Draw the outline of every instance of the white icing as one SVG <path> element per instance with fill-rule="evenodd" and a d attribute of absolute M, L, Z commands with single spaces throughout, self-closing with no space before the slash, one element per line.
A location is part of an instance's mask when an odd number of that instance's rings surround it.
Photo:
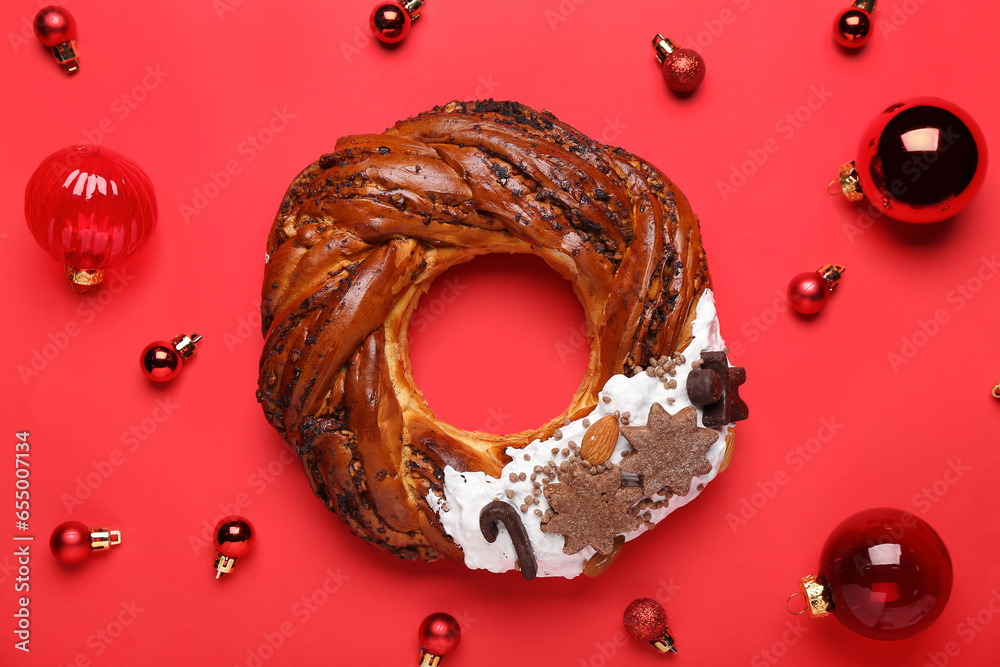
<path fill-rule="evenodd" d="M 505 528 L 499 527 L 499 535 L 495 543 L 489 544 L 480 532 L 479 513 L 484 506 L 498 498 L 519 507 L 531 493 L 533 486 L 530 477 L 536 465 L 544 465 L 551 460 L 558 464 L 569 458 L 551 453 L 552 448 L 564 449 L 571 440 L 580 445 L 586 429 L 581 418 L 561 428 L 562 439 L 536 440 L 521 449 L 508 448 L 506 452 L 513 460 L 505 466 L 499 480 L 480 472 L 460 472 L 450 466 L 444 469 L 444 500 L 430 491 L 427 501 L 438 514 L 446 531 L 463 550 L 465 564 L 470 568 L 501 572 L 514 569 L 516 558 L 512 542 Z M 603 388 L 597 407 L 586 417 L 591 424 L 607 414 L 630 412 L 630 426 L 644 426 L 652 402 L 660 403 L 671 415 L 691 405 L 685 387 L 692 362 L 700 358 L 702 351 L 723 351 L 724 342 L 720 335 L 713 294 L 707 288 L 698 301 L 692 341 L 681 353 L 686 361 L 676 366 L 676 389 L 665 389 L 662 379 L 641 373 L 630 378 L 620 374 L 610 378 Z M 582 573 L 585 563 L 596 551 L 588 546 L 576 554 L 568 555 L 563 552 L 564 536 L 540 531 L 541 518 L 533 510 L 540 509 L 543 514 L 550 507 L 543 494 L 536 497 L 539 503 L 530 505 L 527 513 L 520 513 L 535 554 L 539 576 L 574 578 Z M 705 454 L 712 465 L 711 472 L 694 478 L 686 496 L 673 495 L 666 506 L 658 510 L 648 509 L 652 523 L 657 524 L 672 512 L 694 500 L 701 493 L 697 487 L 714 479 L 724 456 L 726 427 L 713 429 L 721 435 Z M 631 449 L 625 438 L 620 436 L 610 460 L 619 464 L 623 452 Z M 644 526 L 625 535 L 626 541 L 632 540 L 648 529 Z M 510 474 L 525 474 L 525 481 L 510 482 Z M 698 407 L 698 425 L 703 426 L 703 411 Z M 505 498 L 508 490 L 515 491 L 512 499 Z M 654 495 L 651 500 L 660 501 L 662 497 Z M 611 397 L 611 402 L 603 402 L 604 396 Z"/>

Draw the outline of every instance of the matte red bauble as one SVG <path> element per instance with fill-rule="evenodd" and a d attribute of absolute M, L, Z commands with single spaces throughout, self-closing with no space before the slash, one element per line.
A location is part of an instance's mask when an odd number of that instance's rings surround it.
<path fill-rule="evenodd" d="M 436 667 L 441 663 L 441 658 L 454 650 L 459 644 L 461 637 L 461 629 L 456 619 L 447 613 L 438 612 L 429 615 L 422 622 L 418 630 L 418 638 L 420 645 L 420 650 L 418 661 L 419 667 Z"/>
<path fill-rule="evenodd" d="M 814 272 L 807 272 L 796 275 L 790 282 L 787 291 L 787 296 L 790 307 L 798 313 L 806 315 L 816 314 L 824 308 L 833 290 L 839 283 L 846 269 L 838 265 L 825 265 Z"/>
<path fill-rule="evenodd" d="M 951 591 L 953 575 L 950 557 L 942 540 L 926 522 L 911 514 L 892 508 L 878 508 L 860 512 L 848 518 L 835 528 L 823 547 L 818 575 L 802 578 L 800 585 L 812 618 L 818 618 L 832 614 L 849 629 L 872 639 L 895 640 L 910 637 L 929 627 L 942 613 Z"/>
<path fill-rule="evenodd" d="M 85 524 L 78 521 L 69 521 L 61 524 L 54 529 L 50 539 L 50 548 L 54 556 L 61 562 L 67 564 L 74 564 L 84 561 L 93 551 L 102 551 L 121 543 L 121 535 L 120 531 L 103 528 L 90 528 Z"/>
<path fill-rule="evenodd" d="M 413 21 L 419 17 L 424 0 L 411 0 L 404 2 L 397 0 L 387 0 L 376 5 L 370 16 L 370 28 L 374 36 L 380 41 L 387 44 L 395 44 L 406 38 L 410 31 Z"/>
<path fill-rule="evenodd" d="M 834 37 L 838 44 L 846 48 L 859 48 L 865 44 L 871 36 L 872 22 L 871 12 L 873 11 L 877 0 L 856 0 L 853 4 L 839 13 L 834 22 Z"/>
<path fill-rule="evenodd" d="M 84 290 L 103 281 L 103 271 L 120 265 L 145 242 L 154 229 L 157 218 L 157 207 L 154 189 L 145 172 L 133 161 L 108 148 L 82 145 L 64 148 L 45 158 L 32 175 L 25 190 L 25 217 L 36 242 L 52 256 L 66 266 L 66 273 L 77 290 Z"/>
<path fill-rule="evenodd" d="M 252 549 L 255 539 L 255 533 L 251 524 L 244 517 L 234 515 L 223 518 L 217 525 L 215 531 L 215 541 L 216 551 L 213 565 L 217 571 L 216 579 L 231 572 L 238 558 L 245 556 Z"/>
<path fill-rule="evenodd" d="M 48 6 L 39 10 L 34 18 L 33 26 L 36 37 L 42 44 L 50 49 L 57 62 L 62 66 L 65 71 L 71 74 L 79 70 L 79 65 L 76 53 L 76 24 L 71 14 L 63 8 L 56 6 Z"/>
<path fill-rule="evenodd" d="M 955 104 L 938 98 L 918 97 L 890 105 L 871 122 L 863 134 L 856 159 L 841 166 L 839 181 L 831 182 L 830 193 L 841 191 L 852 202 L 866 197 L 888 216 L 901 221 L 915 223 L 937 222 L 956 215 L 968 205 L 979 191 L 985 178 L 988 160 L 985 137 L 979 126 L 969 114 Z"/>

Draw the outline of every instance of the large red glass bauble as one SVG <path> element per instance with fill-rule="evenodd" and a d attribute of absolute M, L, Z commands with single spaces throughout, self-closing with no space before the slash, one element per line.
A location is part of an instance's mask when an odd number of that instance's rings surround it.
<path fill-rule="evenodd" d="M 421 648 L 431 654 L 438 656 L 446 655 L 456 648 L 461 638 L 461 629 L 456 619 L 447 613 L 438 612 L 431 614 L 424 619 L 418 630 L 418 638 Z"/>
<path fill-rule="evenodd" d="M 120 265 L 144 243 L 154 229 L 157 219 L 157 207 L 154 189 L 147 175 L 134 161 L 106 147 L 81 145 L 63 148 L 44 159 L 29 179 L 25 192 L 25 217 L 36 242 L 52 256 L 70 269 L 81 270 L 102 270 Z"/>
<path fill-rule="evenodd" d="M 217 525 L 215 532 L 215 541 L 217 551 L 231 558 L 238 558 L 244 556 L 252 549 L 255 537 L 253 527 L 244 517 L 234 515 L 223 518 Z"/>
<path fill-rule="evenodd" d="M 848 518 L 835 528 L 824 545 L 820 560 L 820 575 L 825 581 L 833 604 L 832 613 L 848 628 L 867 637 L 883 640 L 902 639 L 917 634 L 933 623 L 943 611 L 952 587 L 952 565 L 947 549 L 937 533 L 922 519 L 897 509 L 879 508 L 860 512 Z"/>
<path fill-rule="evenodd" d="M 988 162 L 985 137 L 979 126 L 969 114 L 955 104 L 939 98 L 917 97 L 889 106 L 871 122 L 862 136 L 855 163 L 863 194 L 870 200 L 880 206 L 888 216 L 905 222 L 918 223 L 936 222 L 953 216 L 966 207 L 979 191 L 984 181 Z"/>

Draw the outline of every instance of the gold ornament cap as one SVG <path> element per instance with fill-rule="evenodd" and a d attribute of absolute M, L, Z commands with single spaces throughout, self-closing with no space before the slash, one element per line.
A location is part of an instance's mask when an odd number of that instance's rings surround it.
<path fill-rule="evenodd" d="M 841 193 L 850 201 L 855 202 L 864 199 L 859 176 L 856 167 L 856 163 L 852 160 L 841 165 L 838 178 L 831 182 L 828 187 L 828 193 L 834 195 Z"/>
<path fill-rule="evenodd" d="M 652 42 L 657 58 L 660 63 L 663 63 L 666 58 L 666 56 L 672 53 L 679 47 L 669 39 L 658 33 L 653 39 Z"/>
<path fill-rule="evenodd" d="M 822 577 L 810 575 L 802 578 L 800 581 L 800 591 L 806 602 L 806 609 L 812 618 L 821 618 L 829 615 L 833 607 L 832 602 L 828 597 L 826 584 Z"/>
<path fill-rule="evenodd" d="M 828 285 L 830 291 L 832 292 L 841 280 L 846 270 L 844 266 L 833 264 L 821 266 L 817 271 Z"/>
<path fill-rule="evenodd" d="M 675 640 L 668 627 L 664 629 L 661 638 L 648 642 L 651 646 L 661 653 L 678 653 Z"/>
<path fill-rule="evenodd" d="M 222 575 L 231 573 L 237 560 L 237 557 L 231 557 L 224 554 L 219 551 L 216 551 L 213 565 L 217 572 L 216 575 L 216 579 L 220 579 Z"/>
<path fill-rule="evenodd" d="M 852 4 L 853 7 L 863 10 L 869 13 L 869 14 L 875 10 L 876 0 L 855 0 Z"/>
<path fill-rule="evenodd" d="M 65 268 L 65 274 L 72 284 L 74 291 L 81 292 L 87 291 L 92 287 L 101 283 L 104 278 L 104 272 L 100 269 L 79 269 L 66 265 Z"/>
<path fill-rule="evenodd" d="M 100 550 L 105 550 L 120 544 L 122 540 L 120 531 L 116 530 L 110 530 L 107 528 L 92 528 L 90 532 L 91 545 L 91 549 L 95 551 Z"/>
<path fill-rule="evenodd" d="M 412 20 L 416 20 L 420 15 L 422 11 L 422 7 L 425 1 L 426 0 L 411 0 L 403 3 L 404 8 L 410 16 Z"/>
<path fill-rule="evenodd" d="M 185 334 L 181 334 L 170 340 L 170 344 L 181 357 L 183 359 L 187 359 L 195 353 L 196 349 L 196 345 L 203 337 L 197 333 L 189 335 Z"/>

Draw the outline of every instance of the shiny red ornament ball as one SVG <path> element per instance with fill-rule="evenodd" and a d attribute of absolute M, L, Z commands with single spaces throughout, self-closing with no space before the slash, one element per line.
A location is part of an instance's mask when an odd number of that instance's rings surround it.
<path fill-rule="evenodd" d="M 929 97 L 916 97 L 890 105 L 869 124 L 860 141 L 855 165 L 861 193 L 891 217 L 904 222 L 923 223 L 937 222 L 956 215 L 968 205 L 980 190 L 985 179 L 988 161 L 986 140 L 981 128 L 965 110 L 946 100 Z"/>
<path fill-rule="evenodd" d="M 106 147 L 80 145 L 60 149 L 43 160 L 29 179 L 25 192 L 25 215 L 29 228 L 37 243 L 53 257 L 66 266 L 67 274 L 76 286 L 85 289 L 103 280 L 103 271 L 120 265 L 146 241 L 154 229 L 157 221 L 157 207 L 154 189 L 147 175 L 134 161 Z"/>
<path fill-rule="evenodd" d="M 390 0 L 386 2 L 382 2 L 375 7 L 370 16 L 370 28 L 374 36 L 380 41 L 387 44 L 396 44 L 407 37 L 412 25 L 412 18 L 410 12 L 404 7 L 402 3 L 395 0 Z"/>
<path fill-rule="evenodd" d="M 249 553 L 253 546 L 255 538 L 255 534 L 252 526 L 248 520 L 240 516 L 232 515 L 224 518 L 217 524 L 214 538 L 217 551 L 223 555 L 232 558 L 239 558 Z"/>
<path fill-rule="evenodd" d="M 50 538 L 50 549 L 58 560 L 66 564 L 76 564 L 86 559 L 92 551 L 91 542 L 91 531 L 88 526 L 78 521 L 69 521 L 61 524 L 55 528 Z"/>
<path fill-rule="evenodd" d="M 834 22 L 834 34 L 836 42 L 842 47 L 852 49 L 862 47 L 871 38 L 872 18 L 870 13 L 861 8 L 852 6 L 840 12 Z"/>
<path fill-rule="evenodd" d="M 942 540 L 929 524 L 920 518 L 897 509 L 875 508 L 852 515 L 835 528 L 824 545 L 820 559 L 820 581 L 825 582 L 834 616 L 848 628 L 867 637 L 883 640 L 895 640 L 910 637 L 929 627 L 942 613 L 952 589 L 953 572 L 949 553 Z"/>
<path fill-rule="evenodd" d="M 624 613 L 624 623 L 627 633 L 637 640 L 651 642 L 662 638 L 667 628 L 667 616 L 661 604 L 655 600 L 648 598 L 639 598 L 630 603 Z"/>
<path fill-rule="evenodd" d="M 76 39 L 76 22 L 70 13 L 62 7 L 54 6 L 47 6 L 38 11 L 34 18 L 34 32 L 37 38 L 43 45 L 51 48 Z"/>
<path fill-rule="evenodd" d="M 182 333 L 168 341 L 156 341 L 146 346 L 142 352 L 139 360 L 140 370 L 147 379 L 157 382 L 165 382 L 174 379 L 180 372 L 186 359 L 190 358 L 196 351 L 196 345 L 202 338 L 197 332 L 189 336 Z"/>
<path fill-rule="evenodd" d="M 179 373 L 183 364 L 181 357 L 166 341 L 157 341 L 145 346 L 140 358 L 140 367 L 145 377 L 156 382 L 165 382 L 174 379 Z"/>
<path fill-rule="evenodd" d="M 817 272 L 806 272 L 797 275 L 790 281 L 787 292 L 787 296 L 790 307 L 801 314 L 810 315 L 820 312 L 825 306 L 830 296 L 830 290 L 828 282 Z"/>
<path fill-rule="evenodd" d="M 444 656 L 454 650 L 459 644 L 461 637 L 461 629 L 456 619 L 447 613 L 437 612 L 426 617 L 419 626 L 418 639 L 422 650 L 436 656 Z"/>
<path fill-rule="evenodd" d="M 662 69 L 663 77 L 669 87 L 676 92 L 685 93 L 694 91 L 704 81 L 706 69 L 703 58 L 695 51 L 685 48 L 678 48 L 664 58 Z"/>

